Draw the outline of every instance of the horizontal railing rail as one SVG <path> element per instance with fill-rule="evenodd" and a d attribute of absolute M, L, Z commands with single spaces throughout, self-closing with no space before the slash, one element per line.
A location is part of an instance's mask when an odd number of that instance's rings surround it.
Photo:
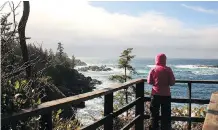
<path fill-rule="evenodd" d="M 58 109 L 62 108 L 70 104 L 75 105 L 80 103 L 97 97 L 104 96 L 104 117 L 98 121 L 95 122 L 81 129 L 87 130 L 90 129 L 95 129 L 103 125 L 105 130 L 109 130 L 113 129 L 113 119 L 119 115 L 135 106 L 135 117 L 132 121 L 125 125 L 122 129 L 125 130 L 130 128 L 134 125 L 136 130 L 142 130 L 144 126 L 143 121 L 144 119 L 148 119 L 150 115 L 144 115 L 144 102 L 150 101 L 150 97 L 144 97 L 144 82 L 146 82 L 146 79 L 136 79 L 131 81 L 121 84 L 99 90 L 78 95 L 64 98 L 51 101 L 43 103 L 37 106 L 37 108 L 29 108 L 13 114 L 7 115 L 2 115 L 1 121 L 3 126 L 11 124 L 19 120 L 24 120 L 30 117 L 42 115 L 42 120 L 46 125 L 42 126 L 42 129 L 52 130 L 52 111 Z M 176 83 L 188 83 L 188 98 L 184 99 L 172 98 L 170 102 L 181 103 L 188 103 L 188 117 L 172 117 L 172 120 L 179 121 L 188 121 L 188 129 L 191 130 L 191 122 L 203 122 L 205 118 L 195 117 L 191 117 L 191 103 L 202 104 L 208 104 L 210 100 L 196 99 L 191 99 L 191 88 L 192 83 L 209 84 L 218 84 L 218 80 L 209 81 L 207 80 L 176 80 Z M 135 100 L 123 107 L 116 111 L 113 110 L 113 93 L 120 90 L 125 89 L 136 84 L 136 100 Z"/>

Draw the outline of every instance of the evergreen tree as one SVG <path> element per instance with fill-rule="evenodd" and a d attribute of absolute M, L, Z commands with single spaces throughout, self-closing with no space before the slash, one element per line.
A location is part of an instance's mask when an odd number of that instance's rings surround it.
<path fill-rule="evenodd" d="M 113 75 L 108 79 L 115 81 L 119 81 L 117 82 L 123 83 L 127 81 L 128 79 L 132 79 L 131 75 L 129 75 L 127 74 L 127 70 L 131 73 L 129 74 L 136 73 L 135 69 L 130 65 L 131 60 L 136 56 L 132 55 L 131 55 L 133 48 L 129 48 L 125 50 L 121 53 L 120 58 L 118 62 L 118 68 L 122 69 L 124 70 L 124 74 L 118 75 Z M 127 105 L 128 103 L 128 95 L 132 94 L 130 93 L 132 92 L 128 92 L 126 88 L 125 91 L 120 91 L 117 93 L 116 93 L 115 97 L 119 97 L 118 98 L 120 104 L 118 104 L 123 106 L 125 104 L 124 101 L 124 97 L 125 95 L 126 103 Z M 127 114 L 128 116 L 128 111 Z M 118 107 L 119 109 L 119 106 Z"/>
<path fill-rule="evenodd" d="M 71 61 L 72 59 L 72 68 L 74 69 L 76 65 L 75 60 L 75 56 L 73 54 Z"/>
<path fill-rule="evenodd" d="M 136 56 L 132 55 L 131 55 L 133 48 L 129 48 L 125 50 L 121 53 L 120 58 L 118 62 L 118 68 L 123 69 L 124 69 L 124 74 L 122 75 L 114 75 L 110 77 L 111 80 L 118 81 L 122 83 L 126 82 L 128 79 L 132 79 L 132 77 L 128 75 L 127 74 L 127 70 L 131 72 L 129 73 L 135 73 L 135 69 L 130 65 L 131 60 Z"/>
<path fill-rule="evenodd" d="M 44 52 L 46 57 L 48 56 L 48 50 L 46 48 Z"/>
<path fill-rule="evenodd" d="M 57 52 L 60 60 L 62 61 L 63 59 L 63 52 L 64 50 L 63 45 L 60 41 L 58 44 L 58 46 L 57 51 L 59 52 Z"/>
<path fill-rule="evenodd" d="M 50 49 L 49 52 L 49 56 L 54 56 L 54 53 L 52 49 Z"/>
<path fill-rule="evenodd" d="M 54 53 L 52 49 L 50 49 L 48 54 L 49 60 L 49 61 L 53 61 L 54 59 Z"/>

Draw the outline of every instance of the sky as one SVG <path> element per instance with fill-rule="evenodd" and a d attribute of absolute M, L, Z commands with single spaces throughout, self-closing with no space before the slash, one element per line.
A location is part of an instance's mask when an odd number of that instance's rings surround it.
<path fill-rule="evenodd" d="M 111 58 L 118 57 L 123 50 L 127 48 L 133 48 L 133 53 L 138 57 L 152 58 L 158 53 L 165 53 L 170 58 L 189 58 L 212 59 L 218 59 L 218 2 L 184 2 L 180 1 L 174 2 L 155 2 L 142 1 L 138 2 L 130 1 L 122 2 L 108 1 L 86 1 L 82 0 L 60 1 L 53 1 L 49 0 L 45 1 L 40 0 L 36 1 L 30 1 L 30 14 L 26 30 L 26 36 L 31 37 L 28 43 L 39 44 L 48 49 L 51 48 L 56 51 L 58 42 L 62 43 L 65 51 L 69 56 L 74 55 L 77 57 L 88 57 Z M 16 11 L 20 14 L 22 14 L 22 6 Z M 17 18 L 18 22 L 20 18 L 18 14 Z M 8 11 L 5 6 L 5 11 Z"/>

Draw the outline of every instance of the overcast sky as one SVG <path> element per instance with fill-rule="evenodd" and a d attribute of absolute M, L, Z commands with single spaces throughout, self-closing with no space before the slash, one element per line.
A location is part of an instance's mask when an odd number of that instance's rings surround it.
<path fill-rule="evenodd" d="M 70 57 L 73 54 L 78 57 L 117 57 L 123 49 L 130 47 L 134 48 L 133 52 L 138 57 L 154 57 L 158 52 L 166 53 L 168 57 L 175 58 L 218 58 L 218 2 L 88 2 L 80 0 L 66 1 L 38 0 L 36 1 L 30 1 L 30 15 L 26 30 L 26 35 L 32 39 L 27 42 L 41 43 L 44 48 L 51 48 L 56 51 L 58 41 L 59 42 L 63 43 L 65 51 L 66 51 Z M 22 15 L 22 5 L 18 11 Z"/>

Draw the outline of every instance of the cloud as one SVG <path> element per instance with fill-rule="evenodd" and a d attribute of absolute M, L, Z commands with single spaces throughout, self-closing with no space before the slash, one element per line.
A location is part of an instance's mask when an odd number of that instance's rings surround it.
<path fill-rule="evenodd" d="M 218 10 L 208 9 L 202 8 L 204 7 L 196 6 L 189 6 L 185 4 L 181 4 L 181 6 L 182 6 L 189 9 L 200 12 L 212 14 L 218 14 Z"/>
<path fill-rule="evenodd" d="M 27 31 L 26 35 L 32 39 L 28 42 L 43 42 L 43 46 L 46 48 L 51 48 L 56 50 L 58 41 L 63 43 L 66 52 L 70 55 L 74 54 L 77 56 L 114 57 L 119 55 L 122 50 L 128 47 L 134 47 L 134 53 L 139 57 L 152 57 L 159 52 L 163 52 L 172 57 L 179 57 L 214 58 L 218 58 L 218 46 L 218 26 L 193 28 L 186 28 L 183 22 L 175 18 L 166 16 L 165 14 L 153 11 L 145 12 L 138 16 L 134 16 L 121 13 L 112 13 L 102 8 L 92 6 L 89 2 L 83 1 L 69 1 L 65 2 L 54 1 L 30 1 L 31 8 L 30 15 L 27 27 Z"/>

